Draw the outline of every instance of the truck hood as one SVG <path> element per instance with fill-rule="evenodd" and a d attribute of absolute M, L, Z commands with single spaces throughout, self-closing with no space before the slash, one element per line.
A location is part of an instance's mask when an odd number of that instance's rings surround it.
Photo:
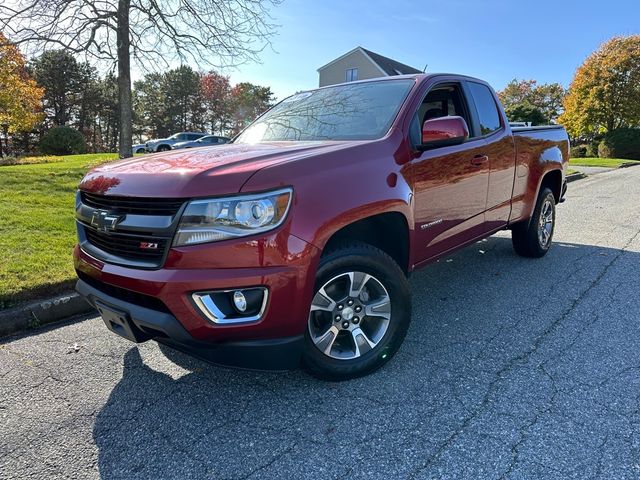
<path fill-rule="evenodd" d="M 119 161 L 98 166 L 86 175 L 79 186 L 80 190 L 91 193 L 139 197 L 159 197 L 179 198 L 213 196 L 237 193 L 252 174 L 264 168 L 280 163 L 304 158 L 345 148 L 362 142 L 325 141 L 323 142 L 273 142 L 254 145 L 234 144 L 174 151 L 154 154 Z"/>

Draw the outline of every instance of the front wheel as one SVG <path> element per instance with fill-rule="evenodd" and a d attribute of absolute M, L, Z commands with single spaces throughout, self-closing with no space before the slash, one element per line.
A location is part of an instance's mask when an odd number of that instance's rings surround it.
<path fill-rule="evenodd" d="M 550 248 L 554 231 L 556 215 L 555 210 L 555 198 L 552 191 L 548 188 L 544 188 L 540 193 L 537 200 L 533 215 L 528 224 L 526 223 L 515 225 L 512 230 L 512 244 L 517 254 L 526 257 L 538 258 L 544 256 Z"/>
<path fill-rule="evenodd" d="M 345 380 L 367 374 L 381 367 L 395 354 L 405 337 L 410 321 L 410 291 L 407 279 L 397 263 L 385 253 L 375 247 L 361 243 L 349 243 L 332 250 L 322 257 L 316 278 L 316 284 L 308 318 L 303 359 L 305 367 L 315 376 L 330 380 Z"/>

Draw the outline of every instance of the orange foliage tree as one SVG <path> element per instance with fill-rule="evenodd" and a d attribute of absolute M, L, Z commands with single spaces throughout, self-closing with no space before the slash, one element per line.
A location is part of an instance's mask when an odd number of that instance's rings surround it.
<path fill-rule="evenodd" d="M 577 70 L 564 101 L 564 112 L 559 119 L 559 123 L 563 124 L 572 137 L 588 137 L 609 132 L 622 127 L 640 127 L 640 34 L 623 37 L 615 37 L 606 42 L 583 63 Z"/>
<path fill-rule="evenodd" d="M 9 134 L 31 130 L 43 119 L 42 108 L 42 101 L 43 91 L 28 75 L 25 68 L 25 59 L 15 45 L 11 44 L 7 38 L 0 32 L 0 127 L 4 135 L 5 143 L 5 150 L 0 143 L 0 156 L 8 147 L 8 140 Z"/>

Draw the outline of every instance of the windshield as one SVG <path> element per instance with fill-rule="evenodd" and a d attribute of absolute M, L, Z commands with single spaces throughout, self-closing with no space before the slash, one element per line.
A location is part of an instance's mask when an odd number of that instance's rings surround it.
<path fill-rule="evenodd" d="M 412 79 L 345 84 L 297 94 L 287 98 L 270 110 L 243 132 L 233 143 L 255 143 L 271 141 L 363 140 L 377 139 L 385 135 L 389 129 L 400 107 L 414 83 Z"/>

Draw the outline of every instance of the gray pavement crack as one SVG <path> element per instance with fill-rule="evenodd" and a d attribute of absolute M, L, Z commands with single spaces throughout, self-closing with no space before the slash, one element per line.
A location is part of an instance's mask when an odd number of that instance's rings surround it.
<path fill-rule="evenodd" d="M 489 387 L 480 404 L 474 411 L 463 420 L 459 428 L 450 434 L 435 450 L 433 454 L 409 474 L 408 478 L 415 479 L 422 472 L 426 470 L 434 464 L 448 448 L 452 446 L 462 433 L 466 431 L 473 421 L 492 404 L 491 397 L 497 392 L 497 387 L 509 374 L 516 365 L 526 363 L 539 349 L 544 341 L 555 332 L 559 326 L 575 309 L 580 303 L 606 275 L 613 264 L 624 254 L 626 250 L 640 234 L 638 230 L 625 244 L 613 258 L 605 265 L 591 282 L 580 293 L 571 303 L 567 309 L 558 317 L 553 320 L 542 333 L 538 335 L 532 345 L 520 354 L 508 360 L 502 368 L 496 372 L 494 379 L 490 382 Z"/>

